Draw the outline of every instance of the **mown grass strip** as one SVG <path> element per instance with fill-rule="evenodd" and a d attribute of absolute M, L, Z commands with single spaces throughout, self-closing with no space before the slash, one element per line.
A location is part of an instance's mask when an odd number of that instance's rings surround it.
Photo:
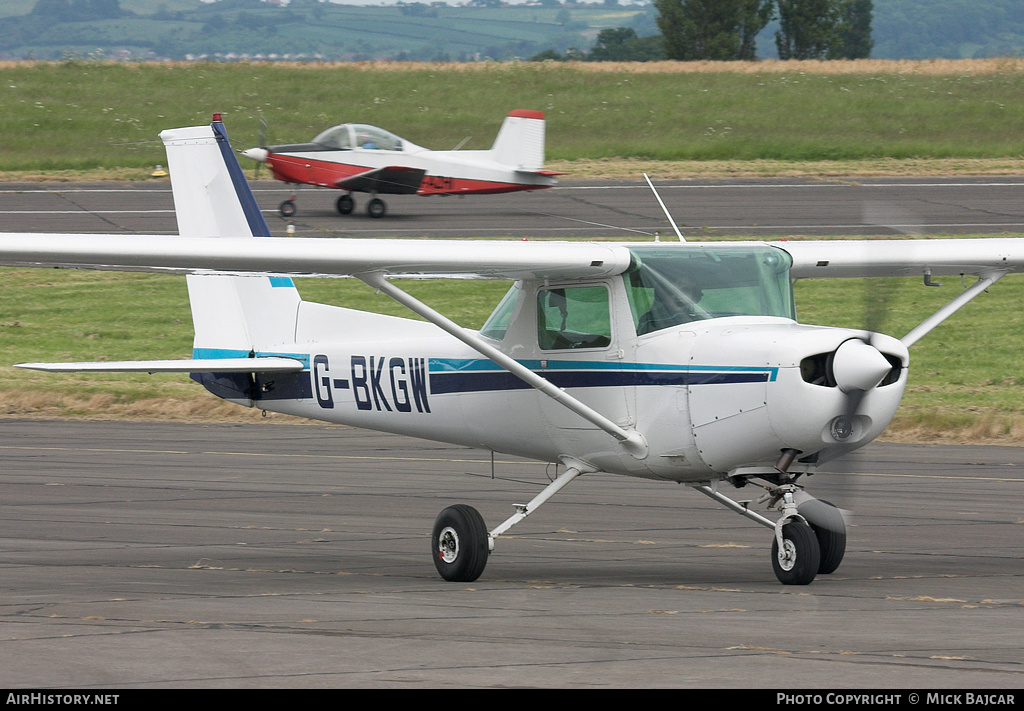
<path fill-rule="evenodd" d="M 223 111 L 230 133 L 239 148 L 257 143 L 260 115 L 269 121 L 268 143 L 303 142 L 330 125 L 347 121 L 377 124 L 427 148 L 451 148 L 468 137 L 466 148 L 488 148 L 506 112 L 516 108 L 542 109 L 548 116 L 547 156 L 553 161 L 629 158 L 654 161 L 713 160 L 829 161 L 926 158 L 1006 158 L 1023 153 L 1019 116 L 1024 115 L 1024 62 L 1016 60 L 958 62 L 658 63 L 652 65 L 532 63 L 317 65 L 257 64 L 123 64 L 94 62 L 0 64 L 0 110 L 6 118 L 0 161 L 0 171 L 145 167 L 166 162 L 157 135 L 164 128 L 208 122 L 213 111 Z"/>

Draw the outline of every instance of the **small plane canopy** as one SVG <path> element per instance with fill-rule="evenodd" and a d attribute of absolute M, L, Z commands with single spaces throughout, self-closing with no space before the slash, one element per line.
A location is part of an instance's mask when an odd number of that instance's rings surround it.
<path fill-rule="evenodd" d="M 383 129 L 374 126 L 362 124 L 342 124 L 327 129 L 315 137 L 313 142 L 338 150 L 349 150 L 355 148 L 401 151 L 403 147 L 403 139 Z"/>

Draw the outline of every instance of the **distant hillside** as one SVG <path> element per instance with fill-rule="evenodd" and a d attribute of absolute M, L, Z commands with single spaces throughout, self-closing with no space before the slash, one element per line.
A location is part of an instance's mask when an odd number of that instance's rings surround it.
<path fill-rule="evenodd" d="M 5 0 L 0 5 L 0 59 L 105 58 L 139 60 L 164 59 L 275 59 L 340 61 L 374 59 L 430 61 L 470 61 L 527 58 L 549 50 L 561 55 L 570 50 L 590 51 L 600 30 L 628 26 L 642 36 L 657 35 L 656 12 L 650 4 L 619 5 L 616 0 L 579 4 L 540 0 L 535 4 L 500 5 L 500 0 L 477 0 L 478 6 L 451 6 L 440 3 L 408 3 L 403 6 L 357 6 L 297 0 L 282 8 L 257 0 L 221 0 L 212 3 L 199 0 L 118 0 Z M 874 0 L 873 57 L 887 59 L 963 58 L 1024 55 L 1024 2 L 1020 0 Z M 758 57 L 775 57 L 774 35 L 778 24 L 770 24 L 758 38 Z"/>
<path fill-rule="evenodd" d="M 656 34 L 651 6 L 562 5 L 552 0 L 550 6 L 460 7 L 414 3 L 403 6 L 359 6 L 318 3 L 314 0 L 293 0 L 287 8 L 275 7 L 256 0 L 221 0 L 215 3 L 202 3 L 198 0 L 166 0 L 147 12 L 145 2 L 121 2 L 120 7 L 134 9 L 114 16 L 85 18 L 56 13 L 0 16 L 0 59 L 42 59 L 83 58 L 172 59 L 195 58 L 226 59 L 356 60 L 381 59 L 424 61 L 469 61 L 528 57 L 545 50 L 589 49 L 602 29 L 630 26 L 640 34 Z M 60 3 L 70 0 L 42 0 Z"/>

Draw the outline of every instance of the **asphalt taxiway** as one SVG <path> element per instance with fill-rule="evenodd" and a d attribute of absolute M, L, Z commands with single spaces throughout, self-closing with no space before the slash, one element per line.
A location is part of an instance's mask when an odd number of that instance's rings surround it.
<path fill-rule="evenodd" d="M 656 186 L 676 224 L 687 239 L 737 235 L 766 240 L 790 236 L 1003 233 L 1017 234 L 1024 231 L 1024 177 L 917 177 L 913 178 L 658 180 Z M 390 211 L 383 219 L 370 218 L 363 210 L 367 195 L 354 194 L 360 206 L 352 215 L 340 216 L 333 206 L 341 191 L 306 187 L 296 191 L 298 212 L 290 218 L 281 217 L 277 208 L 295 189 L 272 179 L 253 182 L 254 193 L 274 235 L 372 237 L 615 239 L 674 239 L 673 229 L 644 180 L 639 176 L 633 180 L 599 181 L 564 180 L 554 188 L 526 193 L 467 196 L 386 196 Z M 177 232 L 170 186 L 166 179 L 133 183 L 9 183 L 0 185 L 0 221 L 3 231 L 169 234 Z"/>
<path fill-rule="evenodd" d="M 872 444 L 836 475 L 817 474 L 808 490 L 854 511 L 844 565 L 804 588 L 778 584 L 769 562 L 770 532 L 682 486 L 603 475 L 584 475 L 500 541 L 481 579 L 471 584 L 447 584 L 436 575 L 427 549 L 435 514 L 453 502 L 471 503 L 492 528 L 549 481 L 547 466 L 470 449 L 341 427 L 266 423 L 231 425 L 0 420 L 0 589 L 0 688 L 50 689 L 397 687 L 683 687 L 776 689 L 1018 689 L 1024 686 L 1024 448 Z"/>

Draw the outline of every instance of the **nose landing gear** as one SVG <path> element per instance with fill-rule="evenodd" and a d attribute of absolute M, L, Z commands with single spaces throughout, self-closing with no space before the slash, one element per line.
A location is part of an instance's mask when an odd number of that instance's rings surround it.
<path fill-rule="evenodd" d="M 741 485 L 755 478 L 762 479 L 767 492 L 757 503 L 768 502 L 768 508 L 780 510 L 782 514 L 778 521 L 773 521 L 748 508 L 751 502 L 738 502 L 718 492 L 716 488 L 706 485 L 694 485 L 695 489 L 733 510 L 774 530 L 771 555 L 772 567 L 779 581 L 785 585 L 806 585 L 811 583 L 818 574 L 830 574 L 838 568 L 845 554 L 846 542 L 846 525 L 841 511 L 830 503 L 810 497 L 795 482 L 765 473 L 759 476 L 745 475 L 741 480 Z M 798 505 L 797 497 L 803 500 Z"/>

